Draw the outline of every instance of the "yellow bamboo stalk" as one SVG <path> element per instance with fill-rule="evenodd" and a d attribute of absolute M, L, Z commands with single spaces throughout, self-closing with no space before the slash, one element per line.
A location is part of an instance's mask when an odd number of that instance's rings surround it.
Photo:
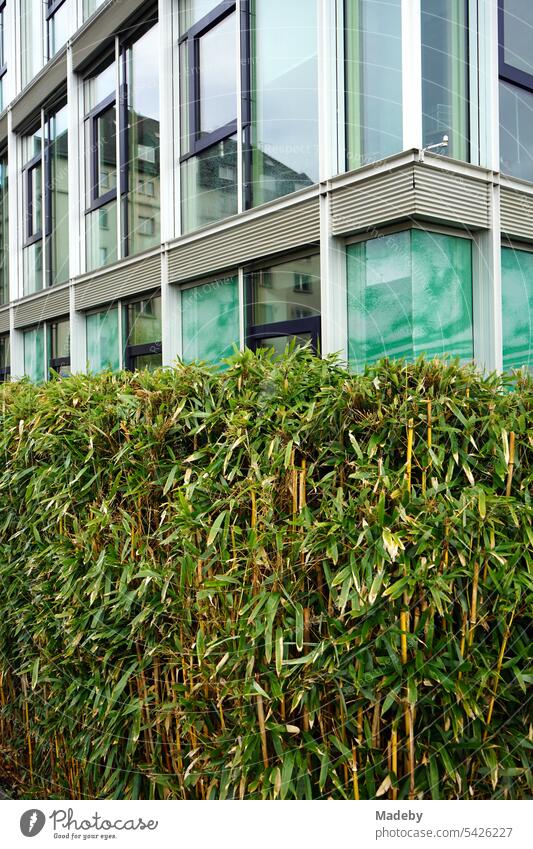
<path fill-rule="evenodd" d="M 255 528 L 257 524 L 257 513 L 256 494 L 252 489 L 251 496 L 251 528 Z"/>
<path fill-rule="evenodd" d="M 259 725 L 261 744 L 263 764 L 266 770 L 269 766 L 267 739 L 264 711 L 263 699 L 261 694 L 257 693 L 256 698 L 258 722 Z"/>
<path fill-rule="evenodd" d="M 401 610 L 400 613 L 401 644 L 401 660 L 402 664 L 406 664 L 408 659 L 407 648 L 407 635 L 408 627 L 407 610 Z"/>
<path fill-rule="evenodd" d="M 472 646 L 474 633 L 477 621 L 477 603 L 479 579 L 479 563 L 476 561 L 474 565 L 474 571 L 471 597 L 470 618 L 470 625 L 468 637 L 468 644 L 469 648 Z"/>
<path fill-rule="evenodd" d="M 360 800 L 359 791 L 358 779 L 357 760 L 356 747 L 354 744 L 352 747 L 352 774 L 353 786 L 354 800 Z"/>
<path fill-rule="evenodd" d="M 463 616 L 461 630 L 460 654 L 462 659 L 464 658 L 465 646 L 466 642 L 467 622 L 467 616 L 466 612 Z M 458 676 L 459 681 L 462 677 L 462 671 L 459 671 Z"/>
<path fill-rule="evenodd" d="M 511 490 L 514 467 L 515 443 L 515 433 L 510 431 L 509 438 L 509 455 L 508 472 L 506 490 L 506 495 L 508 498 L 511 494 Z"/>
<path fill-rule="evenodd" d="M 413 709 L 411 705 L 406 705 L 406 716 L 408 723 L 409 755 L 409 767 L 410 783 L 409 798 L 413 800 L 415 792 L 415 782 L 414 778 L 415 766 L 414 739 Z"/>
<path fill-rule="evenodd" d="M 512 612 L 507 626 L 504 635 L 498 658 L 494 680 L 493 691 L 489 705 L 486 722 L 486 727 L 483 739 L 487 739 L 490 724 L 491 722 L 495 703 L 497 695 L 497 689 L 500 678 L 501 669 L 509 637 L 511 632 L 511 628 L 515 613 L 516 607 Z"/>
<path fill-rule="evenodd" d="M 397 751 L 397 732 L 395 727 L 393 725 L 391 736 L 391 764 L 392 772 L 397 781 L 398 766 Z M 392 796 L 393 800 L 397 800 L 397 787 L 392 787 Z"/>
<path fill-rule="evenodd" d="M 407 449 L 406 472 L 407 487 L 410 495 L 411 492 L 412 466 L 413 437 L 414 422 L 412 418 L 408 419 L 407 434 Z"/>
<path fill-rule="evenodd" d="M 302 465 L 300 473 L 300 480 L 299 503 L 299 507 L 300 513 L 306 505 L 306 460 L 302 458 Z"/>

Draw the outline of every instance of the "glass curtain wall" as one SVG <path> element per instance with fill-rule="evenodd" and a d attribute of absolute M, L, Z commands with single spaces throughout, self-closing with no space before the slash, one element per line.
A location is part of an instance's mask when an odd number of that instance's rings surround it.
<path fill-rule="evenodd" d="M 500 83 L 500 155 L 502 172 L 526 180 L 533 181 L 533 49 L 533 4 L 528 0 L 499 0 L 499 61 Z"/>
<path fill-rule="evenodd" d="M 60 320 L 54 321 L 47 326 L 48 336 L 48 366 L 50 375 L 66 376 L 70 374 L 70 323 L 68 318 Z"/>
<path fill-rule="evenodd" d="M 133 371 L 143 369 L 152 370 L 162 365 L 161 324 L 161 297 L 155 295 L 128 304 L 124 307 L 125 319 L 125 336 L 126 340 L 124 361 L 126 369 Z"/>
<path fill-rule="evenodd" d="M 440 144 L 447 135 L 449 145 L 435 148 L 435 152 L 465 161 L 470 159 L 468 21 L 468 0 L 421 0 L 423 142 L 424 147 Z"/>
<path fill-rule="evenodd" d="M 213 0 L 180 2 L 180 29 L 179 52 L 181 120 L 181 139 L 180 146 L 182 231 L 188 232 L 238 212 L 237 123 L 237 101 L 238 83 L 237 60 L 237 16 L 234 2 L 217 2 Z"/>
<path fill-rule="evenodd" d="M 43 66 L 43 6 L 41 2 L 36 3 L 35 0 L 20 0 L 20 33 L 21 43 L 20 56 L 21 64 L 22 84 L 23 88 L 28 84 Z"/>
<path fill-rule="evenodd" d="M 6 2 L 0 2 L 0 111 L 2 111 L 6 105 L 4 87 L 5 75 L 7 72 L 6 45 Z"/>
<path fill-rule="evenodd" d="M 33 132 L 22 139 L 24 227 L 23 236 L 23 279 L 24 295 L 31 294 L 42 289 L 44 284 L 43 265 L 43 242 L 44 206 L 42 156 L 43 152 L 42 128 L 40 124 Z"/>
<path fill-rule="evenodd" d="M 42 382 L 46 379 L 44 355 L 44 327 L 42 326 L 25 331 L 23 335 L 24 351 L 24 373 L 33 382 L 37 383 Z"/>
<path fill-rule="evenodd" d="M 48 59 L 50 59 L 66 44 L 68 36 L 68 7 L 70 0 L 46 0 L 46 8 L 45 12 L 47 31 L 47 43 Z"/>
<path fill-rule="evenodd" d="M 502 311 L 503 333 L 503 370 L 519 369 L 525 366 L 533 372 L 533 253 L 509 248 L 502 248 Z"/>
<path fill-rule="evenodd" d="M 68 116 L 67 105 L 51 115 L 45 125 L 46 137 L 46 199 L 48 216 L 47 239 L 48 274 L 48 286 L 66 282 L 69 276 L 69 221 L 68 198 Z"/>
<path fill-rule="evenodd" d="M 215 363 L 219 362 L 233 353 L 233 346 L 239 346 L 240 327 L 238 282 L 236 276 L 210 282 L 182 290 L 181 297 L 182 323 L 182 357 L 187 362 L 198 360 Z"/>
<path fill-rule="evenodd" d="M 280 197 L 317 182 L 319 178 L 318 125 L 318 51 L 317 4 L 308 0 L 250 0 L 251 108 L 251 127 L 244 130 L 249 142 L 245 146 L 245 206 L 254 206 Z"/>
<path fill-rule="evenodd" d="M 0 382 L 5 382 L 8 378 L 10 374 L 10 338 L 9 333 L 0 335 Z"/>
<path fill-rule="evenodd" d="M 402 79 L 401 0 L 345 0 L 345 47 L 346 131 L 347 169 L 352 170 L 400 151 L 403 147 Z"/>
<path fill-rule="evenodd" d="M 9 223 L 8 200 L 8 166 L 7 153 L 0 154 L 0 304 L 5 304 L 9 302 Z"/>
<path fill-rule="evenodd" d="M 409 230 L 347 246 L 349 361 L 358 371 L 383 357 L 414 359 L 420 355 L 431 357 L 454 356 L 466 362 L 473 358 L 472 284 L 472 253 L 470 239 L 416 230 Z"/>
<path fill-rule="evenodd" d="M 89 372 L 96 373 L 108 370 L 117 371 L 120 367 L 119 324 L 119 312 L 117 306 L 105 310 L 87 315 L 86 322 L 87 367 Z"/>

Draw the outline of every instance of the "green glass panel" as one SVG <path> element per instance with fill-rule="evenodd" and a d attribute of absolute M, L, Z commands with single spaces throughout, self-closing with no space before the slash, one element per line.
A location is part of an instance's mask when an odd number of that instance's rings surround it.
<path fill-rule="evenodd" d="M 27 85 L 42 67 L 43 60 L 42 16 L 38 5 L 36 10 L 35 0 L 21 0 L 20 13 L 20 29 L 21 37 L 20 52 L 23 88 Z"/>
<path fill-rule="evenodd" d="M 237 213 L 237 141 L 235 136 L 213 146 L 184 162 L 181 167 L 182 187 L 182 228 L 185 233 Z"/>
<path fill-rule="evenodd" d="M 457 356 L 463 361 L 471 361 L 473 354 L 472 308 L 472 275 L 471 242 L 465 239 L 416 230 L 402 232 L 350 246 L 347 250 L 348 272 L 348 321 L 350 362 L 359 370 L 383 357 L 414 359 L 422 354 L 428 357 Z"/>
<path fill-rule="evenodd" d="M 403 147 L 402 100 L 402 51 L 401 28 L 401 0 L 346 0 L 345 6 L 346 62 L 346 124 L 347 168 L 350 170 L 400 151 Z"/>
<path fill-rule="evenodd" d="M 161 341 L 161 298 L 158 296 L 152 298 L 135 302 L 127 305 L 127 340 L 126 344 L 131 345 L 148 344 Z"/>
<path fill-rule="evenodd" d="M 423 141 L 424 146 L 439 144 L 443 141 L 444 134 L 448 136 L 448 146 L 434 149 L 439 153 L 463 160 L 469 160 L 469 63 L 468 40 L 468 0 L 421 0 L 422 57 Z"/>
<path fill-rule="evenodd" d="M 8 234 L 9 230 L 8 221 L 9 216 L 8 211 L 8 170 L 7 157 L 0 158 L 0 303 L 4 304 L 9 302 L 9 243 Z"/>
<path fill-rule="evenodd" d="M 252 290 L 252 325 L 260 325 L 283 321 L 290 321 L 320 315 L 321 294 L 320 289 L 320 256 L 314 256 L 297 259 L 253 272 L 251 276 Z"/>
<path fill-rule="evenodd" d="M 114 307 L 108 310 L 88 315 L 86 321 L 87 366 L 90 372 L 96 373 L 106 370 L 116 371 L 120 368 L 119 353 L 119 341 L 118 308 Z"/>
<path fill-rule="evenodd" d="M 254 0 L 251 4 L 252 96 L 252 126 L 251 130 L 252 160 L 250 180 L 252 205 L 257 205 L 293 192 L 318 181 L 318 109 L 317 4 L 308 0 Z"/>
<path fill-rule="evenodd" d="M 533 76 L 533 55 L 532 51 L 533 35 L 533 6 L 530 0 L 505 0 L 502 11 L 505 37 L 504 42 L 503 58 L 505 63 L 521 71 Z"/>
<path fill-rule="evenodd" d="M 303 334 L 277 336 L 267 337 L 257 340 L 256 349 L 263 348 L 268 348 L 273 350 L 277 356 L 283 355 L 289 345 L 294 342 L 297 347 L 302 347 L 309 344 L 311 341 L 311 333 L 301 333 Z"/>
<path fill-rule="evenodd" d="M 24 294 L 28 295 L 43 289 L 43 260 L 42 241 L 39 241 L 23 249 Z"/>
<path fill-rule="evenodd" d="M 10 367 L 10 338 L 9 334 L 3 334 L 0 338 L 0 369 L 4 369 Z"/>
<path fill-rule="evenodd" d="M 68 199 L 68 115 L 66 106 L 51 116 L 48 123 L 49 131 L 49 141 L 48 152 L 51 180 L 48 189 L 50 195 L 51 223 L 52 227 L 48 242 L 50 274 L 50 284 L 67 282 L 69 274 L 69 222 Z"/>
<path fill-rule="evenodd" d="M 85 215 L 86 233 L 86 250 L 87 272 L 118 260 L 117 231 L 117 205 L 115 200 L 91 213 Z"/>
<path fill-rule="evenodd" d="M 24 374 L 29 377 L 32 382 L 43 382 L 45 378 L 44 345 L 44 328 L 40 327 L 24 332 Z"/>
<path fill-rule="evenodd" d="M 506 248 L 502 250 L 502 285 L 503 363 L 504 370 L 518 369 L 525 366 L 533 371 L 533 253 Z"/>
<path fill-rule="evenodd" d="M 55 322 L 49 325 L 49 359 L 61 358 L 70 356 L 70 323 L 68 319 Z"/>
<path fill-rule="evenodd" d="M 129 145 L 128 178 L 129 191 L 125 199 L 126 213 L 124 220 L 127 230 L 127 253 L 131 255 L 149 249 L 160 242 L 160 126 L 159 103 L 159 26 L 155 25 L 135 42 L 127 52 L 128 70 L 128 96 L 129 116 L 128 139 Z"/>
<path fill-rule="evenodd" d="M 140 355 L 133 358 L 133 369 L 136 371 L 142 370 L 153 371 L 162 366 L 162 357 L 161 353 Z"/>
<path fill-rule="evenodd" d="M 239 345 L 239 302 L 237 278 L 233 277 L 204 284 L 182 291 L 181 299 L 182 327 L 182 347 L 184 361 L 202 360 L 210 362 L 217 362 L 232 354 L 234 345 Z"/>
<path fill-rule="evenodd" d="M 526 180 L 533 181 L 533 93 L 500 80 L 499 86 L 500 100 L 500 160 L 502 172 Z"/>

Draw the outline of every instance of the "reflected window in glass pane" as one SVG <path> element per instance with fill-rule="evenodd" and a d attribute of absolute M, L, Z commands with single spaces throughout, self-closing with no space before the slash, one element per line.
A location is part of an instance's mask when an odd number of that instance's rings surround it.
<path fill-rule="evenodd" d="M 182 35 L 196 23 L 204 17 L 210 12 L 219 4 L 220 0 L 180 0 L 179 5 L 179 22 L 180 34 Z"/>
<path fill-rule="evenodd" d="M 236 43 L 236 15 L 232 13 L 198 39 L 200 86 L 200 131 L 203 136 L 237 119 Z"/>
<path fill-rule="evenodd" d="M 440 144 L 444 136 L 448 135 L 448 146 L 434 149 L 436 153 L 467 161 L 470 155 L 469 122 L 469 64 L 468 41 L 468 0 L 451 3 L 447 0 L 422 0 L 421 14 L 422 42 L 423 146 Z"/>
<path fill-rule="evenodd" d="M 251 3 L 252 77 L 252 151 L 251 174 L 249 174 L 251 202 L 254 206 L 290 193 L 318 181 L 318 76 L 316 4 L 305 0 L 255 0 Z"/>
<path fill-rule="evenodd" d="M 125 201 L 125 214 L 126 252 L 130 255 L 150 248 L 160 243 L 160 126 L 159 103 L 159 26 L 154 26 L 134 43 L 127 53 L 128 67 L 128 113 L 129 117 L 128 138 L 129 147 L 128 178 L 129 191 Z"/>
<path fill-rule="evenodd" d="M 185 233 L 237 213 L 237 137 L 231 137 L 186 160 L 181 166 L 182 186 L 182 225 Z"/>
<path fill-rule="evenodd" d="M 24 351 L 24 374 L 29 377 L 32 382 L 38 383 L 45 381 L 44 342 L 44 327 L 39 327 L 27 331 L 23 333 Z"/>
<path fill-rule="evenodd" d="M 24 248 L 23 253 L 23 266 L 24 294 L 28 295 L 43 289 L 43 261 L 42 240 L 35 243 Z"/>
<path fill-rule="evenodd" d="M 302 347 L 311 343 L 312 338 L 310 333 L 303 333 L 299 334 L 267 337 L 255 340 L 255 349 L 264 348 L 272 349 L 278 357 L 283 355 L 288 347 L 293 343 L 298 347 Z"/>
<path fill-rule="evenodd" d="M 502 306 L 503 338 L 503 368 L 507 371 L 525 366 L 533 372 L 533 253 L 505 248 L 502 251 Z"/>
<path fill-rule="evenodd" d="M 51 285 L 68 281 L 69 271 L 69 222 L 68 199 L 68 114 L 66 105 L 49 118 L 48 125 L 49 138 L 48 151 L 48 163 L 50 178 L 48 189 L 50 193 L 51 231 L 47 242 L 49 254 L 50 280 Z"/>
<path fill-rule="evenodd" d="M 500 151 L 501 169 L 503 173 L 527 180 L 533 180 L 533 93 L 500 80 Z"/>
<path fill-rule="evenodd" d="M 237 278 L 233 277 L 208 283 L 192 288 L 183 290 L 181 295 L 182 309 L 182 356 L 185 361 L 201 360 L 216 363 L 232 354 L 234 345 L 238 346 L 240 333 L 239 300 Z"/>
<path fill-rule="evenodd" d="M 346 66 L 346 127 L 347 167 L 350 170 L 401 151 L 403 146 L 401 0 L 346 0 L 345 10 Z"/>
<path fill-rule="evenodd" d="M 145 300 L 135 302 L 127 305 L 127 344 L 132 345 L 147 344 L 161 341 L 161 300 L 160 296 L 155 296 Z"/>
<path fill-rule="evenodd" d="M 533 6 L 530 0 L 504 0 L 503 6 L 504 34 L 504 63 L 532 76 L 533 76 L 533 54 L 532 50 L 533 38 Z"/>
<path fill-rule="evenodd" d="M 84 81 L 84 97 L 85 115 L 89 112 L 109 96 L 115 94 L 116 84 L 116 76 L 115 63 L 112 62 L 100 72 Z"/>
<path fill-rule="evenodd" d="M 320 287 L 320 259 L 318 255 L 283 263 L 266 269 L 262 269 L 251 273 L 252 324 L 256 326 L 276 322 L 298 320 L 320 315 L 321 306 Z"/>
<path fill-rule="evenodd" d="M 428 357 L 457 356 L 464 362 L 471 361 L 473 354 L 472 294 L 472 253 L 470 240 L 415 230 L 386 236 L 348 247 L 348 292 L 349 360 L 359 370 L 383 357 L 414 359 L 422 354 Z"/>
<path fill-rule="evenodd" d="M 101 208 L 90 213 L 85 216 L 86 232 L 86 262 L 88 271 L 110 264 L 118 259 L 117 232 L 117 208 L 116 201 L 112 201 Z"/>
<path fill-rule="evenodd" d="M 115 106 L 113 105 L 100 115 L 96 121 L 96 132 L 97 158 L 96 191 L 98 198 L 117 187 L 117 162 L 116 115 Z"/>
<path fill-rule="evenodd" d="M 107 310 L 88 315 L 86 321 L 87 364 L 89 372 L 96 373 L 106 370 L 116 371 L 120 368 L 119 346 L 118 308 L 114 307 Z"/>
<path fill-rule="evenodd" d="M 43 17 L 41 13 L 41 3 L 35 4 L 35 0 L 21 0 L 20 19 L 21 47 L 22 85 L 26 86 L 43 66 L 43 38 L 42 29 Z"/>

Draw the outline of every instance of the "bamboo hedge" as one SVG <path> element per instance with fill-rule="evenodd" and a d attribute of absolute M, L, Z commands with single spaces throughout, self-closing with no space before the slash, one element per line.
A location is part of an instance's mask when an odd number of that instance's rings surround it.
<path fill-rule="evenodd" d="M 23 381 L 0 390 L 2 470 L 0 480 L 0 759 L 18 783 L 20 795 L 53 798 L 302 799 L 531 798 L 533 731 L 531 708 L 532 486 L 532 379 L 485 377 L 454 364 L 423 361 L 410 365 L 385 361 L 357 377 L 303 349 L 276 359 L 267 353 L 234 355 L 222 373 L 198 364 L 152 373 L 70 377 L 37 387 Z"/>

